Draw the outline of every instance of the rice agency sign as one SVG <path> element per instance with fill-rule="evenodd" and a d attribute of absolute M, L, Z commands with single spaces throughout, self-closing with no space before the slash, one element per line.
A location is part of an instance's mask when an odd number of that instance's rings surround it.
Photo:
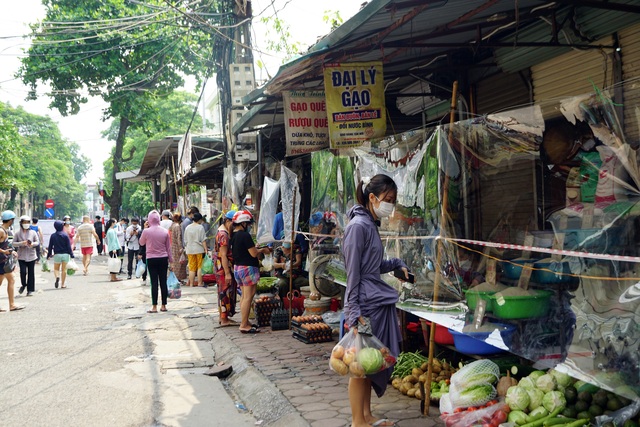
<path fill-rule="evenodd" d="M 327 114 L 331 149 L 340 148 L 360 145 L 364 141 L 384 136 L 386 131 L 386 118 L 383 71 L 381 61 L 374 62 L 327 64 L 324 68 L 324 82 L 327 106 Z"/>
<path fill-rule="evenodd" d="M 305 154 L 329 147 L 329 140 L 325 96 L 324 91 L 288 91 L 283 93 L 284 111 L 286 138 L 286 156 Z"/>

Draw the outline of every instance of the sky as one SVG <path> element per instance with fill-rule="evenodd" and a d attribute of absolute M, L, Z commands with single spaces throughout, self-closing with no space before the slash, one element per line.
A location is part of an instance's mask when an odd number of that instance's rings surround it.
<path fill-rule="evenodd" d="M 38 99 L 34 101 L 25 101 L 29 89 L 14 77 L 20 66 L 20 58 L 28 47 L 28 42 L 19 37 L 30 33 L 28 25 L 44 17 L 45 13 L 41 0 L 21 0 L 17 2 L 3 2 L 0 20 L 0 101 L 10 104 L 14 107 L 21 106 L 30 113 L 49 117 L 58 124 L 63 137 L 78 144 L 82 153 L 92 161 L 92 167 L 83 182 L 87 184 L 96 184 L 102 178 L 102 165 L 115 143 L 102 138 L 101 133 L 108 128 L 109 123 L 102 121 L 103 110 L 107 105 L 99 98 L 91 97 L 76 116 L 62 117 L 57 111 L 48 108 L 49 98 L 44 95 L 47 89 L 39 84 L 38 91 Z M 319 1 L 299 0 L 253 0 L 253 11 L 255 16 L 264 10 L 263 16 L 277 16 L 288 24 L 292 39 L 300 42 L 304 50 L 315 43 L 318 37 L 328 33 L 331 27 L 322 19 L 326 11 L 339 11 L 340 15 L 345 21 L 359 10 L 363 0 L 323 0 Z M 266 51 L 266 26 L 255 19 L 254 28 L 253 44 L 259 51 Z M 275 75 L 283 58 L 256 51 L 253 56 L 264 62 L 271 76 Z M 215 79 L 209 79 L 208 88 L 205 98 L 213 96 L 216 89 L 212 86 Z M 198 95 L 192 82 L 185 84 L 184 90 Z M 257 70 L 256 80 L 266 79 L 267 73 Z"/>

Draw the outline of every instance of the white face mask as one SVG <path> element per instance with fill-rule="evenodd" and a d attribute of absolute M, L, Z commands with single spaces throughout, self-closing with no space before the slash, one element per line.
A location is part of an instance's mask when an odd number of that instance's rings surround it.
<path fill-rule="evenodd" d="M 382 218 L 389 217 L 393 212 L 395 207 L 394 204 L 388 202 L 382 201 L 380 201 L 380 204 L 376 207 L 375 205 L 373 208 L 374 212 L 378 218 Z"/>
<path fill-rule="evenodd" d="M 30 228 L 30 224 L 21 224 L 22 228 L 26 230 Z"/>

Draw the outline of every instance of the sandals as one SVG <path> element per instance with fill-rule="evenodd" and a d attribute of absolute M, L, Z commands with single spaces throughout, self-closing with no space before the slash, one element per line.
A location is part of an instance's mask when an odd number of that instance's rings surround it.
<path fill-rule="evenodd" d="M 166 312 L 169 311 L 165 308 L 161 308 L 160 311 L 162 312 Z"/>
<path fill-rule="evenodd" d="M 55 288 L 58 288 L 59 287 L 59 283 L 60 279 L 58 278 L 55 279 L 55 285 L 54 283 Z"/>
<path fill-rule="evenodd" d="M 251 329 L 247 330 L 240 330 L 241 333 L 246 334 L 255 334 L 260 332 L 256 325 L 252 325 Z"/>
<path fill-rule="evenodd" d="M 147 310 L 147 313 L 158 313 L 158 311 L 156 310 Z"/>
<path fill-rule="evenodd" d="M 372 426 L 381 426 L 379 427 L 386 426 L 395 426 L 396 424 L 396 423 L 388 419 L 384 418 L 382 419 L 380 419 L 372 424 Z"/>
<path fill-rule="evenodd" d="M 21 310 L 25 308 L 24 306 L 16 306 L 11 308 L 10 307 L 10 311 L 16 311 Z"/>

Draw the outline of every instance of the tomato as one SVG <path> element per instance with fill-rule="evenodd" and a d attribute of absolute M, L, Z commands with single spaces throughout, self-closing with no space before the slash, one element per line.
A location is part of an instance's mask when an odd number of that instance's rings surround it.
<path fill-rule="evenodd" d="M 493 427 L 492 424 L 488 423 L 484 423 L 483 425 L 482 423 L 482 427 Z"/>
<path fill-rule="evenodd" d="M 492 418 L 498 424 L 500 424 L 506 421 L 508 417 L 508 416 L 505 411 L 499 410 L 495 412 Z"/>
<path fill-rule="evenodd" d="M 456 408 L 454 411 L 454 413 L 460 413 L 464 411 L 464 408 Z"/>

